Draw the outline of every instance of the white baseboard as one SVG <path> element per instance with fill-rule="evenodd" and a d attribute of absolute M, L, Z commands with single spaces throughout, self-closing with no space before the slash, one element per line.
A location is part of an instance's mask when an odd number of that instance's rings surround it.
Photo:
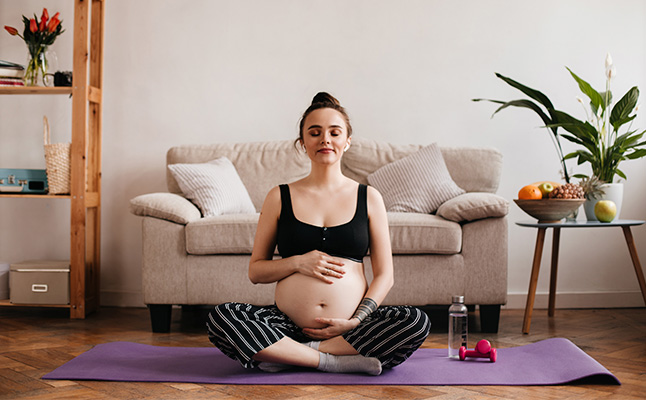
<path fill-rule="evenodd" d="M 146 307 L 143 301 L 143 292 L 111 291 L 101 291 L 100 298 L 100 302 L 101 306 L 128 307 L 132 307 L 137 308 L 142 307 Z"/>
<path fill-rule="evenodd" d="M 556 293 L 555 307 L 564 309 L 567 308 L 621 308 L 644 307 L 644 300 L 640 291 L 632 292 L 590 292 Z M 509 293 L 507 305 L 503 308 L 510 309 L 525 309 L 527 298 L 527 293 Z M 535 298 L 534 309 L 548 309 L 549 293 L 537 293 Z"/>

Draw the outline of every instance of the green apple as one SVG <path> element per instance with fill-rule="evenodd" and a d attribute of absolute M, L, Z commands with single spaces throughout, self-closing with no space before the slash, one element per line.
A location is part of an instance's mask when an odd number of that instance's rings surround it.
<path fill-rule="evenodd" d="M 538 185 L 539 190 L 541 191 L 543 199 L 548 197 L 550 192 L 554 191 L 554 187 L 551 183 L 547 182 L 543 182 Z"/>
<path fill-rule="evenodd" d="M 611 222 L 615 218 L 617 211 L 616 205 L 613 201 L 609 200 L 600 200 L 595 204 L 594 211 L 595 215 L 600 222 Z"/>

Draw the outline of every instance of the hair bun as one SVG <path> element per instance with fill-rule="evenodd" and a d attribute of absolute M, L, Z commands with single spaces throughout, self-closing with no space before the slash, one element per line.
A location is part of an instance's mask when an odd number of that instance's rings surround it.
<path fill-rule="evenodd" d="M 340 106 L 340 102 L 333 96 L 326 92 L 318 92 L 314 97 L 312 101 L 312 104 L 323 103 L 327 103 L 332 104 L 336 106 Z"/>

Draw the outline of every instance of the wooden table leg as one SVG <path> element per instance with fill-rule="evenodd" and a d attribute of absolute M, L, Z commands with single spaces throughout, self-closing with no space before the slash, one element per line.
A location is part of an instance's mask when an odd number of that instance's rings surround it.
<path fill-rule="evenodd" d="M 538 229 L 534 256 L 532 269 L 529 286 L 525 312 L 522 331 L 524 334 L 528 334 L 531 323 L 531 319 L 535 297 L 536 288 L 537 284 L 541 261 L 542 254 L 546 228 L 540 227 Z"/>
<path fill-rule="evenodd" d="M 553 318 L 555 310 L 555 299 L 557 279 L 558 257 L 559 255 L 560 227 L 554 227 L 553 230 L 552 256 L 551 261 L 550 283 L 549 296 L 548 316 Z"/>
<path fill-rule="evenodd" d="M 637 252 L 631 230 L 629 226 L 622 226 L 623 231 L 635 270 L 642 294 L 645 304 L 646 302 L 646 281 L 644 275 Z"/>

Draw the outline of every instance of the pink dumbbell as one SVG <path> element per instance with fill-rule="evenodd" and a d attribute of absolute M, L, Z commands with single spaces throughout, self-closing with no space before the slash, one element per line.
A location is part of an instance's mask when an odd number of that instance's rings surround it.
<path fill-rule="evenodd" d="M 474 350 L 467 350 L 465 346 L 461 346 L 459 350 L 459 358 L 463 361 L 466 357 L 485 358 L 489 358 L 491 362 L 495 362 L 497 357 L 496 349 L 491 347 L 490 342 L 482 338 L 477 344 Z"/>

